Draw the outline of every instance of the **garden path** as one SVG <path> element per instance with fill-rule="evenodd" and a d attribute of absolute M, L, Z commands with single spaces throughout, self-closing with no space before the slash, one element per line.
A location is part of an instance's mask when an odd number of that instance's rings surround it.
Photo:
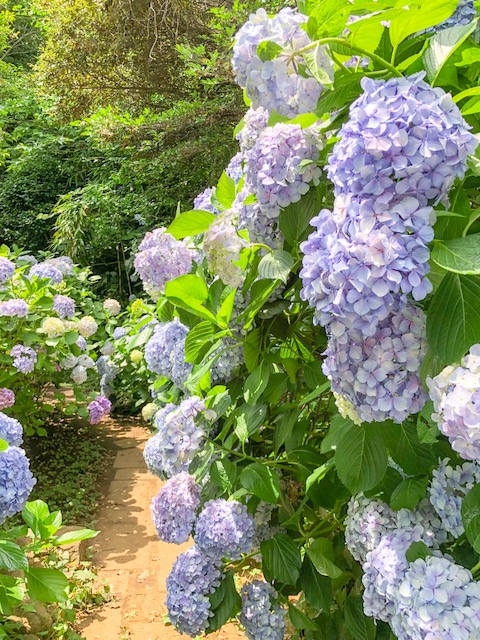
<path fill-rule="evenodd" d="M 164 621 L 167 611 L 164 603 L 166 595 L 166 579 L 177 556 L 188 547 L 189 543 L 179 546 L 163 543 L 157 537 L 150 515 L 150 502 L 161 486 L 162 482 L 147 472 L 141 451 L 150 434 L 140 422 L 131 420 L 116 421 L 108 419 L 97 426 L 105 432 L 105 437 L 116 451 L 111 474 L 103 503 L 100 507 L 96 525 L 100 533 L 93 541 L 93 562 L 97 566 L 99 577 L 110 584 L 114 598 L 111 602 L 98 609 L 80 623 L 79 633 L 87 640 L 167 640 L 186 639 L 169 626 L 165 626 Z M 208 637 L 214 640 L 244 640 L 245 636 L 231 623 Z"/>

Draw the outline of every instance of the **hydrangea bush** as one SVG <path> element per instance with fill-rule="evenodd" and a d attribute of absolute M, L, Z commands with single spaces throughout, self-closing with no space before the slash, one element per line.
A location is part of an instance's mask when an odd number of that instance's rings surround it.
<path fill-rule="evenodd" d="M 144 450 L 147 469 L 168 482 L 152 502 L 152 515 L 160 539 L 178 543 L 192 536 L 195 545 L 179 556 L 168 579 L 166 603 L 171 624 L 192 638 L 237 618 L 250 639 L 360 640 L 477 638 L 480 565 L 480 418 L 480 260 L 479 196 L 480 171 L 477 19 L 473 3 L 445 0 L 411 3 L 334 0 L 303 0 L 273 16 L 260 8 L 236 34 L 233 45 L 233 70 L 249 109 L 236 131 L 240 149 L 216 185 L 198 196 L 194 210 L 178 214 L 169 227 L 147 231 L 135 259 L 135 268 L 152 300 L 134 300 L 124 316 L 116 316 L 117 332 L 110 327 L 98 365 L 104 396 L 128 383 L 139 387 L 135 401 L 155 431 Z M 244 567 L 255 565 L 263 578 L 245 581 Z M 2 262 L 0 274 L 7 279 L 10 267 Z"/>

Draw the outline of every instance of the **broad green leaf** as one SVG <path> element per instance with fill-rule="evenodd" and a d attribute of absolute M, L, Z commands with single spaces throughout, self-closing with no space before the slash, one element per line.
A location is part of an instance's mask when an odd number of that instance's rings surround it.
<path fill-rule="evenodd" d="M 201 210 L 193 210 L 181 214 L 174 219 L 167 229 L 167 232 L 174 236 L 177 240 L 190 236 L 194 236 L 205 232 L 216 218 L 216 216 L 209 212 Z"/>
<path fill-rule="evenodd" d="M 191 329 L 187 335 L 185 342 L 185 360 L 188 362 L 196 363 L 200 354 L 205 347 L 208 350 L 210 340 L 214 335 L 216 331 L 216 327 L 212 323 L 205 321 L 206 322 L 201 322 Z"/>
<path fill-rule="evenodd" d="M 315 112 L 318 116 L 322 116 L 327 113 L 331 113 L 348 105 L 362 93 L 361 80 L 364 76 L 360 73 L 349 73 L 335 79 L 335 90 L 330 92 L 325 92 L 321 95 Z M 281 220 L 282 214 L 280 214 L 280 227 L 283 233 Z M 380 28 L 383 32 L 383 27 Z M 315 215 L 320 211 L 318 210 Z"/>
<path fill-rule="evenodd" d="M 67 331 L 63 336 L 64 339 L 67 344 L 71 345 L 75 343 L 78 339 L 79 335 L 79 333 L 75 331 Z"/>
<path fill-rule="evenodd" d="M 445 363 L 452 364 L 458 361 L 469 349 L 474 344 L 480 342 L 480 276 L 469 276 L 452 273 L 448 273 L 443 280 L 434 295 L 430 304 L 427 315 L 427 338 L 431 351 Z"/>
<path fill-rule="evenodd" d="M 28 569 L 28 560 L 25 553 L 22 548 L 12 541 L 0 539 L 0 568 L 9 571 Z"/>
<path fill-rule="evenodd" d="M 477 87 L 472 87 L 460 92 L 454 96 L 453 97 L 453 101 L 456 103 L 460 102 L 463 99 L 467 97 L 480 95 L 480 87 L 476 86 Z"/>
<path fill-rule="evenodd" d="M 223 459 L 214 461 L 210 469 L 210 474 L 212 481 L 226 492 L 232 490 L 237 477 L 237 466 L 227 458 L 221 458 Z"/>
<path fill-rule="evenodd" d="M 240 475 L 240 482 L 243 487 L 262 500 L 269 503 L 277 504 L 280 493 L 280 484 L 278 476 L 268 467 L 259 463 L 253 463 L 243 469 Z"/>
<path fill-rule="evenodd" d="M 364 614 L 362 598 L 359 596 L 354 596 L 350 595 L 345 602 L 345 620 L 346 626 L 351 635 L 354 640 L 375 640 L 376 636 L 376 626 L 374 620 Z"/>
<path fill-rule="evenodd" d="M 67 545 L 71 544 L 96 537 L 99 533 L 99 531 L 84 528 L 73 531 L 68 532 L 63 534 L 56 538 L 55 545 Z"/>
<path fill-rule="evenodd" d="M 177 278 L 165 284 L 165 297 L 173 303 L 195 315 L 211 321 L 217 324 L 215 316 L 207 309 L 202 305 L 208 299 L 208 289 L 205 283 L 199 276 L 188 274 Z"/>
<path fill-rule="evenodd" d="M 67 594 L 66 592 L 69 585 L 68 578 L 60 571 L 55 569 L 45 568 L 31 568 L 25 572 L 25 577 L 29 596 L 34 600 L 50 603 L 53 602 L 61 602 L 66 600 Z"/>
<path fill-rule="evenodd" d="M 337 472 L 342 483 L 353 493 L 367 490 L 372 488 L 380 482 L 386 471 L 388 463 L 388 455 L 377 425 L 371 424 L 356 425 L 352 421 L 348 420 L 337 441 L 335 456 Z"/>
<path fill-rule="evenodd" d="M 430 43 L 428 48 L 425 52 L 423 58 L 429 81 L 434 85 L 440 73 L 449 59 L 476 28 L 476 21 L 464 26 L 458 26 L 445 29 L 438 32 L 430 39 Z"/>
<path fill-rule="evenodd" d="M 206 630 L 207 634 L 214 632 L 225 624 L 228 620 L 236 615 L 240 609 L 241 605 L 241 599 L 235 588 L 234 576 L 233 571 L 229 570 L 220 585 L 214 593 L 210 596 L 211 608 L 213 616 L 209 618 L 209 624 Z"/>
<path fill-rule="evenodd" d="M 463 116 L 471 115 L 480 112 L 480 97 L 477 96 L 470 99 L 461 107 L 461 111 Z M 476 162 L 478 163 L 478 157 L 473 157 Z M 479 174 L 477 169 L 476 175 L 480 175 Z"/>
<path fill-rule="evenodd" d="M 212 203 L 215 205 L 220 205 L 220 208 L 229 209 L 234 201 L 236 194 L 235 184 L 232 178 L 229 177 L 224 170 L 221 176 L 214 193 L 212 197 Z"/>
<path fill-rule="evenodd" d="M 4 440 L 0 439 L 0 452 L 6 451 L 7 450 L 9 446 L 7 442 Z"/>
<path fill-rule="evenodd" d="M 405 422 L 399 425 L 395 424 L 385 431 L 385 436 L 390 454 L 393 459 L 407 474 L 414 475 L 419 475 L 428 471 L 429 467 L 435 463 L 436 457 L 430 445 L 420 444 L 417 433 L 416 426 L 413 422 Z"/>
<path fill-rule="evenodd" d="M 306 552 L 317 571 L 323 576 L 327 576 L 332 579 L 336 579 L 340 577 L 343 572 L 334 562 L 334 554 L 332 542 L 325 538 L 317 538 L 310 546 L 306 547 Z"/>
<path fill-rule="evenodd" d="M 251 405 L 255 405 L 257 401 L 265 389 L 268 383 L 270 372 L 270 368 L 268 364 L 263 361 L 260 366 L 251 373 L 247 378 L 244 385 L 244 397 L 246 402 Z"/>
<path fill-rule="evenodd" d="M 244 359 L 247 370 L 251 373 L 257 366 L 261 348 L 262 332 L 261 328 L 256 328 L 247 335 L 243 348 Z"/>
<path fill-rule="evenodd" d="M 306 480 L 305 486 L 307 493 L 312 486 L 316 483 L 321 481 L 326 475 L 335 465 L 335 460 L 336 459 L 332 458 L 326 462 L 316 469 Z"/>
<path fill-rule="evenodd" d="M 288 607 L 290 621 L 296 629 L 311 630 L 317 630 L 317 625 L 298 608 L 290 603 Z"/>
<path fill-rule="evenodd" d="M 262 564 L 264 572 L 269 579 L 275 579 L 286 584 L 295 585 L 299 577 L 302 564 L 299 548 L 296 543 L 285 534 L 278 534 L 261 543 Z"/>
<path fill-rule="evenodd" d="M 461 510 L 462 518 L 465 529 L 465 532 L 468 540 L 476 552 L 480 554 L 480 484 L 476 484 L 463 499 Z"/>
<path fill-rule="evenodd" d="M 432 551 L 426 546 L 424 542 L 418 541 L 411 544 L 406 553 L 406 558 L 409 563 L 411 563 L 420 558 L 425 559 L 432 555 Z"/>
<path fill-rule="evenodd" d="M 261 278 L 276 280 L 280 280 L 286 283 L 289 275 L 294 264 L 294 259 L 288 252 L 281 250 L 276 250 L 262 257 L 258 267 L 258 273 Z"/>
<path fill-rule="evenodd" d="M 320 360 L 313 360 L 309 362 L 305 362 L 303 366 L 303 371 L 305 379 L 305 382 L 308 388 L 313 390 L 324 385 L 327 381 L 326 377 L 322 370 L 322 364 Z"/>
<path fill-rule="evenodd" d="M 274 439 L 274 447 L 276 451 L 289 439 L 292 433 L 294 425 L 296 424 L 300 415 L 300 410 L 289 410 L 281 416 L 280 420 L 275 424 Z"/>
<path fill-rule="evenodd" d="M 235 431 L 242 442 L 246 442 L 248 436 L 253 435 L 258 429 L 266 417 L 267 410 L 265 404 L 257 404 L 253 405 L 245 404 L 237 408 L 231 415 L 232 419 L 236 421 Z M 241 437 L 240 433 L 244 434 Z"/>
<path fill-rule="evenodd" d="M 263 41 L 258 44 L 256 52 L 259 58 L 264 62 L 275 58 L 283 51 L 283 47 L 272 41 L 266 40 L 268 41 Z"/>
<path fill-rule="evenodd" d="M 409 36 L 428 28 L 439 24 L 451 16 L 458 4 L 458 0 L 422 0 L 424 1 L 410 2 L 406 5 L 399 7 L 402 12 L 390 21 L 389 33 L 392 46 L 396 47 Z"/>
<path fill-rule="evenodd" d="M 48 538 L 51 532 L 46 525 L 46 521 L 50 514 L 47 504 L 40 500 L 34 500 L 36 501 L 27 502 L 22 512 L 22 516 L 25 522 L 31 529 L 35 536 L 41 536 L 41 539 Z"/>
<path fill-rule="evenodd" d="M 305 554 L 302 566 L 300 580 L 300 584 L 307 600 L 315 609 L 329 611 L 332 601 L 332 588 L 330 579 L 318 572 L 307 554 Z"/>
<path fill-rule="evenodd" d="M 454 63 L 456 67 L 467 67 L 477 62 L 480 62 L 480 47 L 470 47 L 472 48 L 464 49 L 461 53 L 461 60 Z"/>
<path fill-rule="evenodd" d="M 451 272 L 468 275 L 480 275 L 480 233 L 476 233 L 462 238 L 457 238 L 435 243 L 431 255 L 431 259 L 438 265 L 444 269 Z"/>
<path fill-rule="evenodd" d="M 394 510 L 399 510 L 403 508 L 409 509 L 413 511 L 421 500 L 426 497 L 426 491 L 429 480 L 426 476 L 421 478 L 406 478 L 396 487 L 391 496 L 390 505 Z"/>
<path fill-rule="evenodd" d="M 226 297 L 223 301 L 217 314 L 218 321 L 227 327 L 232 317 L 236 293 L 236 290 L 232 290 Z"/>
<path fill-rule="evenodd" d="M 303 57 L 308 69 L 314 78 L 323 86 L 329 88 L 333 87 L 332 77 L 324 70 L 325 46 L 318 43 L 316 43 L 313 49 L 306 51 L 303 55 Z"/>
<path fill-rule="evenodd" d="M 0 574 L 0 615 L 8 616 L 13 614 L 13 608 L 19 604 L 24 598 L 24 593 L 19 579 L 15 578 L 12 576 Z"/>

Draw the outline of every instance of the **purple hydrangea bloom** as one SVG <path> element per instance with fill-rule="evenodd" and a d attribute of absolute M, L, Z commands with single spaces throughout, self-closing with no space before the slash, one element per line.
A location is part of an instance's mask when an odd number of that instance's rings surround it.
<path fill-rule="evenodd" d="M 154 299 L 158 299 L 164 287 L 167 282 L 190 272 L 195 254 L 183 241 L 178 241 L 162 227 L 146 234 L 140 245 L 134 261 L 135 268 L 143 283 L 146 292 Z"/>
<path fill-rule="evenodd" d="M 231 159 L 228 165 L 225 170 L 226 173 L 237 185 L 241 179 L 243 175 L 243 165 L 242 167 L 243 159 L 243 155 L 240 151 Z"/>
<path fill-rule="evenodd" d="M 0 440 L 4 440 L 11 446 L 19 447 L 23 441 L 23 428 L 20 422 L 14 418 L 8 416 L 0 411 Z"/>
<path fill-rule="evenodd" d="M 476 18 L 476 12 L 474 0 L 459 0 L 457 7 L 450 17 L 438 25 L 429 28 L 414 35 L 429 34 L 434 34 L 448 28 L 459 26 L 465 26 L 471 23 Z"/>
<path fill-rule="evenodd" d="M 178 631 L 194 638 L 206 630 L 210 618 L 213 614 L 211 610 L 210 596 L 221 583 L 221 563 L 204 554 L 195 544 L 178 557 L 166 582 L 167 592 L 166 604 L 170 621 Z"/>
<path fill-rule="evenodd" d="M 273 249 L 280 249 L 283 245 L 283 237 L 278 227 L 278 218 L 280 214 L 280 207 L 276 205 L 260 205 L 253 194 L 251 185 L 246 184 L 237 195 L 232 205 L 232 210 L 237 219 L 238 230 L 246 229 L 249 234 L 249 238 L 251 242 L 265 244 Z M 254 201 L 250 201 L 253 197 Z"/>
<path fill-rule="evenodd" d="M 394 312 L 376 326 L 375 332 L 367 337 L 358 328 L 348 328 L 338 323 L 332 328 L 337 332 L 330 335 L 325 359 L 322 367 L 325 374 L 331 381 L 332 391 L 350 402 L 362 422 L 379 422 L 389 419 L 402 423 L 408 415 L 418 413 L 426 403 L 427 397 L 423 390 L 419 374 L 420 364 L 426 352 L 425 329 L 425 315 L 422 310 L 410 305 L 399 312 Z"/>
<path fill-rule="evenodd" d="M 242 554 L 250 552 L 255 540 L 255 524 L 253 518 L 248 512 L 246 506 L 236 501 L 227 501 L 223 499 L 209 500 L 199 515 L 195 527 L 195 533 L 194 538 L 197 545 L 208 555 L 218 559 L 224 557 L 235 560 L 240 558 Z"/>
<path fill-rule="evenodd" d="M 187 541 L 192 531 L 197 511 L 200 505 L 200 488 L 193 477 L 185 473 L 180 473 L 169 479 L 153 499 L 151 505 L 152 518 L 159 538 L 164 542 L 179 544 Z"/>
<path fill-rule="evenodd" d="M 63 280 L 63 276 L 62 271 L 52 264 L 47 262 L 43 262 L 32 266 L 29 272 L 29 277 L 48 278 L 52 281 L 53 284 L 60 284 Z"/>
<path fill-rule="evenodd" d="M 328 169 L 329 178 L 334 182 L 336 194 L 349 193 L 356 196 L 379 200 L 386 204 L 403 196 L 410 195 L 420 200 L 422 205 L 432 202 L 447 201 L 447 195 L 456 177 L 463 177 L 466 170 L 467 156 L 475 151 L 478 143 L 451 97 L 440 88 L 433 88 L 423 81 L 425 72 L 407 77 L 386 80 L 362 79 L 363 94 L 351 105 L 349 119 L 340 132 L 341 140 L 335 145 Z"/>
<path fill-rule="evenodd" d="M 0 284 L 3 284 L 12 277 L 15 271 L 15 264 L 8 259 L 4 257 L 0 257 Z"/>
<path fill-rule="evenodd" d="M 23 345 L 18 344 L 11 348 L 10 354 L 13 359 L 13 366 L 20 372 L 25 374 L 30 373 L 34 370 L 37 358 L 37 354 L 33 348 Z"/>
<path fill-rule="evenodd" d="M 83 336 L 79 336 L 76 341 L 76 345 L 83 351 L 87 348 L 87 342 L 86 340 Z"/>
<path fill-rule="evenodd" d="M 145 349 L 145 359 L 147 367 L 151 372 L 164 376 L 172 380 L 175 385 L 182 387 L 191 371 L 193 364 L 185 362 L 185 342 L 189 329 L 176 317 L 170 322 L 161 324 L 156 327 L 154 333 L 147 343 Z"/>
<path fill-rule="evenodd" d="M 144 451 L 144 459 L 150 472 L 162 478 L 169 478 L 177 474 L 188 471 L 190 464 L 203 442 L 205 435 L 204 429 L 195 422 L 198 415 L 205 410 L 204 402 L 195 395 L 182 401 L 179 406 L 170 403 L 156 413 L 154 423 L 158 430 L 156 434 L 147 441 Z"/>
<path fill-rule="evenodd" d="M 434 406 L 434 412 L 432 417 L 437 423 L 441 432 L 448 438 L 453 449 L 459 453 L 465 460 L 480 460 L 480 344 L 471 347 L 469 354 L 463 358 L 460 366 L 449 366 L 433 379 L 428 378 L 426 382 L 429 390 L 429 394 Z"/>
<path fill-rule="evenodd" d="M 475 582 L 470 571 L 444 557 L 431 556 L 424 559 L 418 558 L 409 567 L 399 585 L 396 601 L 397 610 L 391 622 L 392 628 L 399 640 L 433 640 L 437 638 L 442 640 L 471 639 L 478 637 L 480 618 L 480 583 Z"/>
<path fill-rule="evenodd" d="M 23 509 L 36 482 L 29 468 L 29 461 L 22 448 L 11 446 L 4 451 L 0 451 L 0 525 L 6 518 L 14 515 Z"/>
<path fill-rule="evenodd" d="M 461 508 L 464 496 L 472 489 L 474 485 L 480 483 L 480 465 L 476 462 L 467 462 L 460 466 L 454 467 L 450 466 L 448 458 L 440 462 L 438 469 L 434 470 L 428 490 L 429 499 L 440 519 L 444 529 L 457 538 L 465 532 L 461 514 Z"/>
<path fill-rule="evenodd" d="M 314 111 L 320 96 L 325 87 L 312 77 L 298 74 L 298 64 L 306 68 L 302 55 L 295 55 L 296 51 L 310 44 L 310 39 L 302 26 L 309 18 L 289 8 L 283 9 L 271 19 L 262 7 L 242 26 L 235 36 L 232 62 L 238 84 L 246 89 L 246 93 L 251 100 L 253 108 L 263 107 L 268 111 L 277 111 L 280 115 L 292 118 L 300 114 Z M 262 61 L 257 52 L 257 46 L 264 41 L 271 41 L 281 46 L 284 50 L 272 60 Z M 325 47 L 320 46 L 317 50 L 317 63 L 333 81 L 333 63 L 328 55 Z"/>
<path fill-rule="evenodd" d="M 0 410 L 7 408 L 9 408 L 13 406 L 15 402 L 15 395 L 13 391 L 7 388 L 0 388 Z"/>
<path fill-rule="evenodd" d="M 111 409 L 111 403 L 106 396 L 100 395 L 95 398 L 88 406 L 89 414 L 89 420 L 90 424 L 98 424 L 101 420 L 101 419 L 109 414 Z"/>
<path fill-rule="evenodd" d="M 276 600 L 278 594 L 271 585 L 262 580 L 255 580 L 243 586 L 241 595 L 242 599 L 242 606 L 239 618 L 241 623 L 245 628 L 246 635 L 249 640 L 281 640 L 285 637 L 286 625 L 285 613 Z"/>
<path fill-rule="evenodd" d="M 75 301 L 68 296 L 62 295 L 55 295 L 53 301 L 53 310 L 57 313 L 60 318 L 72 318 L 75 313 Z"/>
<path fill-rule="evenodd" d="M 352 556 L 359 562 L 365 562 L 367 554 L 377 548 L 383 536 L 394 531 L 397 527 L 396 522 L 396 515 L 390 507 L 384 502 L 366 497 L 361 493 L 352 497 L 348 505 L 347 516 L 345 520 L 345 543 Z"/>
<path fill-rule="evenodd" d="M 127 334 L 127 330 L 123 327 L 116 327 L 113 332 L 113 338 L 116 340 L 118 340 L 125 336 Z"/>
<path fill-rule="evenodd" d="M 401 509 L 395 513 L 397 528 L 404 529 L 421 526 L 424 531 L 422 538 L 430 541 L 428 546 L 436 549 L 448 540 L 448 533 L 444 526 L 443 522 L 427 498 L 421 500 L 413 511 L 406 508 Z"/>
<path fill-rule="evenodd" d="M 216 215 L 221 212 L 211 203 L 211 198 L 215 190 L 212 188 L 207 188 L 195 198 L 194 203 L 194 210 L 201 210 L 206 211 L 212 213 Z"/>
<path fill-rule="evenodd" d="M 23 299 L 16 298 L 0 302 L 0 316 L 11 317 L 24 317 L 28 315 L 28 305 Z"/>
<path fill-rule="evenodd" d="M 239 142 L 241 153 L 245 155 L 253 148 L 261 132 L 268 126 L 269 114 L 263 107 L 259 107 L 256 109 L 250 108 L 247 112 L 244 117 L 243 127 L 236 137 Z"/>

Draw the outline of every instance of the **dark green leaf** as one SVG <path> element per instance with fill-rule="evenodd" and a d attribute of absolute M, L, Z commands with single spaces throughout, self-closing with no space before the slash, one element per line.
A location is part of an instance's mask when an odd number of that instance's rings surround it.
<path fill-rule="evenodd" d="M 311 630 L 317 630 L 317 625 L 298 608 L 291 604 L 290 603 L 288 608 L 290 620 L 293 625 L 296 629 Z"/>
<path fill-rule="evenodd" d="M 305 238 L 310 227 L 310 220 L 319 213 L 321 206 L 323 193 L 320 187 L 312 188 L 309 191 L 299 202 L 291 204 L 280 212 L 279 221 L 279 227 L 286 240 L 290 245 L 294 246 Z"/>
<path fill-rule="evenodd" d="M 318 104 L 315 113 L 321 116 L 326 113 L 330 113 L 343 107 L 350 104 L 352 100 L 358 97 L 362 91 L 360 82 L 364 74 L 350 73 L 335 80 L 335 90 L 331 92 L 324 92 L 321 96 Z M 380 28 L 383 32 L 383 27 Z"/>
<path fill-rule="evenodd" d="M 350 595 L 345 602 L 345 622 L 348 630 L 354 640 L 375 640 L 376 636 L 376 626 L 374 620 L 364 614 L 362 598 L 358 596 L 354 596 Z"/>
<path fill-rule="evenodd" d="M 216 331 L 216 327 L 207 321 L 201 322 L 191 329 L 187 335 L 185 342 L 185 360 L 188 362 L 196 363 L 203 349 L 206 347 L 208 348 L 210 339 L 212 338 Z"/>
<path fill-rule="evenodd" d="M 421 478 L 406 478 L 398 485 L 391 495 L 390 506 L 395 510 L 399 510 L 403 508 L 414 510 L 417 505 L 422 499 L 426 497 L 426 490 L 429 480 L 426 476 Z"/>
<path fill-rule="evenodd" d="M 409 563 L 411 563 L 420 558 L 425 559 L 432 555 L 432 551 L 423 542 L 419 541 L 411 544 L 409 548 L 406 553 L 406 558 Z"/>
<path fill-rule="evenodd" d="M 269 468 L 259 463 L 253 463 L 243 469 L 240 475 L 240 482 L 243 487 L 262 500 L 266 502 L 276 504 L 280 494 L 280 484 L 278 476 Z"/>
<path fill-rule="evenodd" d="M 332 601 L 332 588 L 330 579 L 326 576 L 322 575 L 318 572 L 307 554 L 305 554 L 302 566 L 300 580 L 300 584 L 307 600 L 315 609 L 329 611 Z"/>
<path fill-rule="evenodd" d="M 12 615 L 14 607 L 18 605 L 24 598 L 23 590 L 19 579 L 6 575 L 0 574 L 0 614 L 5 616 Z"/>
<path fill-rule="evenodd" d="M 386 430 L 385 434 L 389 450 L 393 459 L 407 474 L 414 475 L 418 475 L 426 472 L 431 465 L 435 463 L 436 458 L 430 446 L 420 443 L 417 435 L 416 426 L 413 422 L 405 422 L 399 425 L 392 425 L 390 429 Z"/>
<path fill-rule="evenodd" d="M 315 568 L 321 575 L 326 576 L 332 579 L 337 579 L 343 574 L 342 570 L 334 563 L 334 554 L 332 542 L 325 538 L 317 538 L 310 546 L 305 549 Z"/>
<path fill-rule="evenodd" d="M 243 349 L 245 365 L 250 373 L 257 367 L 259 357 L 261 348 L 262 331 L 260 328 L 256 328 L 248 334 L 244 343 Z"/>
<path fill-rule="evenodd" d="M 0 539 L 0 569 L 4 569 L 8 571 L 23 570 L 28 568 L 28 561 L 24 551 L 18 545 L 11 541 Z"/>
<path fill-rule="evenodd" d="M 270 372 L 270 368 L 268 364 L 263 361 L 260 366 L 251 373 L 247 378 L 244 385 L 244 397 L 246 402 L 251 405 L 255 405 L 257 401 L 265 389 L 268 383 Z"/>
<path fill-rule="evenodd" d="M 264 62 L 275 58 L 284 50 L 281 46 L 276 43 L 272 41 L 264 41 L 259 43 L 256 51 L 259 58 Z"/>
<path fill-rule="evenodd" d="M 476 552 L 480 554 L 480 484 L 476 484 L 463 499 L 461 510 L 463 523 L 465 528 L 465 532 L 468 540 Z"/>
<path fill-rule="evenodd" d="M 206 633 L 212 633 L 224 625 L 228 620 L 236 615 L 240 609 L 241 603 L 241 599 L 235 588 L 234 577 L 233 571 L 228 571 L 220 585 L 214 593 L 210 596 L 211 608 L 213 615 L 209 620 L 209 624 Z"/>
<path fill-rule="evenodd" d="M 210 474 L 212 481 L 226 492 L 231 491 L 236 480 L 237 476 L 237 466 L 225 457 L 220 460 L 214 461 L 210 470 Z"/>
<path fill-rule="evenodd" d="M 271 579 L 275 579 L 285 584 L 295 585 L 299 577 L 302 563 L 298 546 L 286 535 L 279 534 L 261 543 L 261 551 L 264 571 Z"/>

